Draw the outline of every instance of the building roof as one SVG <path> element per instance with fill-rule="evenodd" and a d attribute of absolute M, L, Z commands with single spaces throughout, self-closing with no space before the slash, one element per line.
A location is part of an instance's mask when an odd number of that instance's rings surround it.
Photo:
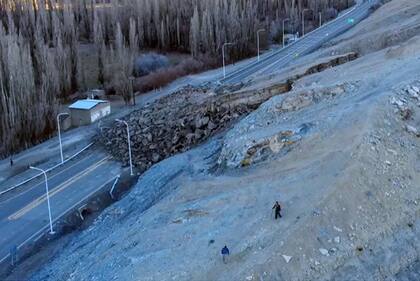
<path fill-rule="evenodd" d="M 101 103 L 107 103 L 107 101 L 101 100 L 87 99 L 83 99 L 85 100 L 81 100 L 77 101 L 69 106 L 70 109 L 76 109 L 89 110 Z"/>

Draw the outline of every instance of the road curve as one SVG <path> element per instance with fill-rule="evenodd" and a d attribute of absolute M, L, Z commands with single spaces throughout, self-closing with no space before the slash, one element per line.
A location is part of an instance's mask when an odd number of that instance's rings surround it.
<path fill-rule="evenodd" d="M 227 75 L 226 78 L 219 80 L 223 84 L 234 84 L 242 82 L 245 79 L 255 74 L 267 74 L 283 67 L 295 59 L 301 56 L 309 53 L 320 47 L 321 45 L 354 26 L 368 16 L 370 12 L 370 7 L 377 1 L 365 1 L 357 5 L 349 11 L 319 28 L 309 33 L 297 41 L 284 48 L 262 56 L 260 60 L 249 64 Z"/>

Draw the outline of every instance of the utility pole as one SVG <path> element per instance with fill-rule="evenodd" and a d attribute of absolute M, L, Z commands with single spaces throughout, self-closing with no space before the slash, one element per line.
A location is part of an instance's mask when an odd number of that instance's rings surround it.
<path fill-rule="evenodd" d="M 52 235 L 56 233 L 53 230 L 53 225 L 51 211 L 50 199 L 49 195 L 48 180 L 46 171 L 40 168 L 36 168 L 36 167 L 31 166 L 28 168 L 42 172 L 44 175 L 45 181 L 46 193 L 48 209 L 49 216 L 50 234 Z"/>
<path fill-rule="evenodd" d="M 130 83 L 130 88 L 131 94 L 133 101 L 133 106 L 137 105 L 136 104 L 135 96 L 134 93 L 134 89 L 133 82 L 135 78 L 132 76 L 129 77 Z"/>
<path fill-rule="evenodd" d="M 57 116 L 57 123 L 58 131 L 59 143 L 60 149 L 61 163 L 64 163 L 63 151 L 62 146 L 61 134 L 60 123 L 60 117 L 63 116 L 67 116 L 70 114 L 66 113 L 59 113 Z"/>
<path fill-rule="evenodd" d="M 226 78 L 226 74 L 225 61 L 225 46 L 229 45 L 233 45 L 233 43 L 227 42 L 225 42 L 222 47 L 222 51 L 223 65 L 223 77 Z"/>
<path fill-rule="evenodd" d="M 285 22 L 289 21 L 290 19 L 291 18 L 287 18 L 283 20 L 282 23 L 282 46 L 284 49 L 285 45 Z"/>
<path fill-rule="evenodd" d="M 127 138 L 129 153 L 130 171 L 130 175 L 132 176 L 134 175 L 133 170 L 132 160 L 131 147 L 130 132 L 128 123 L 126 121 L 118 119 L 114 120 L 125 125 L 127 129 Z"/>
<path fill-rule="evenodd" d="M 309 9 L 304 9 L 302 12 L 302 38 L 305 34 L 305 22 L 304 18 L 306 10 L 307 11 L 309 11 Z"/>
<path fill-rule="evenodd" d="M 260 39 L 259 34 L 260 32 L 264 32 L 265 30 L 266 29 L 261 29 L 257 31 L 257 43 L 258 57 L 258 61 L 260 61 Z"/>

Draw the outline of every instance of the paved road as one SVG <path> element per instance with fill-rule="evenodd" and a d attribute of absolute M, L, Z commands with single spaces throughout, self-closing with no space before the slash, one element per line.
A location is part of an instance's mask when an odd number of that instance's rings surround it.
<path fill-rule="evenodd" d="M 64 167 L 48 174 L 51 206 L 53 220 L 55 221 L 67 212 L 81 205 L 85 200 L 108 184 L 111 185 L 116 176 L 121 173 L 120 163 L 114 162 L 107 154 L 96 151 L 89 151 L 78 159 L 70 162 Z M 7 258 L 11 247 L 15 245 L 20 248 L 31 242 L 43 233 L 49 229 L 48 211 L 45 188 L 45 182 L 42 178 L 29 182 L 23 190 L 23 191 L 10 197 L 0 199 L 0 261 Z"/>
<path fill-rule="evenodd" d="M 233 84 L 238 83 L 253 75 L 260 74 L 268 74 L 283 67 L 295 59 L 312 51 L 318 48 L 324 43 L 330 40 L 340 34 L 349 29 L 369 15 L 369 8 L 373 5 L 375 1 L 367 1 L 356 5 L 353 9 L 334 20 L 315 30 L 303 37 L 293 44 L 272 53 L 262 56 L 259 62 L 255 62 L 247 65 L 227 75 L 227 78 L 221 80 L 220 82 L 226 84 Z"/>

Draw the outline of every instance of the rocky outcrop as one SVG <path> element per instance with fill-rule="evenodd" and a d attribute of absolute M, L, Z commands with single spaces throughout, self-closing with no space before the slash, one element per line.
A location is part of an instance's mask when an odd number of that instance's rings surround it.
<path fill-rule="evenodd" d="M 346 93 L 352 92 L 358 86 L 349 83 L 345 83 L 327 87 L 317 87 L 306 89 L 297 89 L 283 95 L 273 97 L 263 104 L 259 108 L 238 124 L 229 132 L 224 141 L 223 146 L 218 161 L 218 166 L 223 167 L 234 168 L 248 166 L 254 163 L 258 163 L 275 155 L 280 155 L 289 151 L 311 130 L 312 124 L 308 123 L 298 124 L 286 127 L 282 125 L 284 122 L 283 118 L 284 114 L 291 112 L 297 112 L 320 102 L 334 99 L 346 95 Z"/>
<path fill-rule="evenodd" d="M 395 113 L 399 115 L 401 119 L 407 122 L 404 127 L 407 132 L 416 136 L 420 138 L 419 122 L 418 118 L 415 118 L 414 114 L 416 105 L 418 108 L 420 105 L 420 81 L 412 84 L 413 85 L 408 85 L 402 88 L 397 90 L 397 95 L 391 97 L 390 102 L 395 108 Z"/>

